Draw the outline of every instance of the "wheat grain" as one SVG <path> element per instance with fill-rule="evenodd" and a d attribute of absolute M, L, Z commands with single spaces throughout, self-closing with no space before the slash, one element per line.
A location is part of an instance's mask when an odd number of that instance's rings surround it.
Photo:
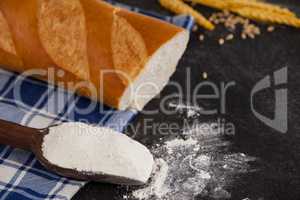
<path fill-rule="evenodd" d="M 219 42 L 219 45 L 223 45 L 225 42 L 226 41 L 222 38 L 220 38 L 218 42 Z"/>
<path fill-rule="evenodd" d="M 199 34 L 199 39 L 200 41 L 204 41 L 205 37 L 202 33 L 200 36 Z"/>
<path fill-rule="evenodd" d="M 225 39 L 228 40 L 232 40 L 234 37 L 234 35 L 232 34 L 228 34 L 230 35 L 227 35 Z"/>
<path fill-rule="evenodd" d="M 194 25 L 192 29 L 193 32 L 197 32 L 198 30 L 198 26 L 196 25 Z"/>
<path fill-rule="evenodd" d="M 273 32 L 275 29 L 275 27 L 273 26 L 269 26 L 267 29 L 268 32 Z"/>

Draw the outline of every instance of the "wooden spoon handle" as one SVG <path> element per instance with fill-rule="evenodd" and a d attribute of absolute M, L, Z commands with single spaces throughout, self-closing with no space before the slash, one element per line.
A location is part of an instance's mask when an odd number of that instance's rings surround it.
<path fill-rule="evenodd" d="M 31 150 L 31 146 L 33 142 L 34 137 L 38 136 L 39 131 L 36 129 L 31 128 L 22 126 L 18 124 L 6 121 L 0 119 L 0 144 L 10 145 L 10 146 L 27 150 Z"/>

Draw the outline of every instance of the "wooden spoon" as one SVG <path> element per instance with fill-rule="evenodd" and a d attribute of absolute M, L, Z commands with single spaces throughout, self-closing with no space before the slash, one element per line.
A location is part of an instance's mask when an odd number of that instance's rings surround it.
<path fill-rule="evenodd" d="M 63 168 L 53 164 L 48 161 L 43 155 L 42 148 L 43 140 L 44 136 L 49 133 L 49 129 L 37 129 L 26 127 L 10 122 L 4 121 L 0 119 L 0 143 L 5 145 L 9 145 L 13 147 L 31 151 L 36 155 L 37 160 L 39 160 L 42 165 L 49 170 L 63 176 L 79 180 L 95 181 L 115 184 L 128 185 L 141 185 L 145 183 L 135 180 L 126 177 L 122 177 L 104 173 L 98 174 L 91 172 L 83 172 L 72 169 Z"/>

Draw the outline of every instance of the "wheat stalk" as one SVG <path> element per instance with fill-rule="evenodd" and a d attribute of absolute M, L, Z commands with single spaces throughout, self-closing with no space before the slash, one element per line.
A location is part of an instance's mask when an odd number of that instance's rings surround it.
<path fill-rule="evenodd" d="M 268 3 L 260 2 L 249 0 L 225 0 L 223 1 L 228 2 L 228 6 L 230 7 L 226 8 L 229 10 L 239 8 L 249 8 L 258 9 L 262 9 L 262 11 L 268 11 L 273 12 L 284 15 L 293 16 L 295 17 L 296 16 L 293 12 L 286 8 L 283 8 L 277 5 L 273 5 Z"/>
<path fill-rule="evenodd" d="M 291 16 L 295 16 L 295 13 L 286 8 L 283 8 L 277 5 L 270 4 L 268 3 L 260 2 L 256 0 L 185 0 L 183 1 L 188 1 L 193 3 L 200 4 L 210 7 L 223 10 L 230 10 L 240 8 L 248 8 L 259 9 L 263 9 L 267 11 L 277 12 L 278 13 Z"/>
<path fill-rule="evenodd" d="M 197 4 L 199 4 L 213 8 L 218 9 L 224 10 L 228 8 L 228 3 L 224 0 L 225 1 L 215 0 L 185 0 L 183 1 L 191 2 Z"/>
<path fill-rule="evenodd" d="M 265 22 L 275 23 L 288 25 L 296 27 L 300 27 L 299 23 L 300 19 L 291 11 L 286 8 L 283 8 L 279 6 L 255 0 L 183 0 L 188 1 L 193 3 L 197 3 L 206 6 L 222 10 L 227 10 L 235 13 L 247 18 L 254 20 Z"/>
<path fill-rule="evenodd" d="M 296 17 L 292 16 L 283 15 L 269 11 L 260 10 L 258 9 L 254 10 L 250 8 L 243 8 L 241 9 L 237 9 L 232 11 L 242 16 L 250 19 L 259 21 L 264 22 L 276 23 L 281 24 L 287 25 L 299 28 L 300 26 L 300 19 Z"/>
<path fill-rule="evenodd" d="M 188 14 L 194 17 L 197 23 L 205 28 L 209 30 L 213 30 L 214 29 L 214 25 L 202 15 L 202 14 L 195 10 L 191 7 L 180 0 L 159 0 L 160 4 L 167 9 L 168 9 L 177 14 Z"/>

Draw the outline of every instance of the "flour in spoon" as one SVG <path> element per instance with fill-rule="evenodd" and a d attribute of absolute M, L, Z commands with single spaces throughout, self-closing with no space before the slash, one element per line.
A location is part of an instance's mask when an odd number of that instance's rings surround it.
<path fill-rule="evenodd" d="M 84 172 L 90 172 L 98 174 L 103 174 L 101 173 L 130 178 L 142 182 L 146 182 L 150 176 L 154 162 L 153 157 L 149 150 L 141 144 L 125 135 L 108 128 L 91 126 L 83 123 L 64 123 L 64 124 L 50 128 L 49 133 L 44 138 L 42 149 L 44 157 L 51 163 L 63 168 L 73 169 Z"/>

